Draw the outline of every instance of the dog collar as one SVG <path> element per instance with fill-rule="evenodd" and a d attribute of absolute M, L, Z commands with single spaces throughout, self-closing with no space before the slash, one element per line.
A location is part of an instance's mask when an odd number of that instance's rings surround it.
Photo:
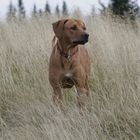
<path fill-rule="evenodd" d="M 66 54 L 61 48 L 60 49 L 58 42 L 57 43 L 57 48 L 59 51 L 61 56 L 62 56 L 69 60 L 78 52 L 78 48 L 73 52 L 71 53 L 70 49 Z"/>

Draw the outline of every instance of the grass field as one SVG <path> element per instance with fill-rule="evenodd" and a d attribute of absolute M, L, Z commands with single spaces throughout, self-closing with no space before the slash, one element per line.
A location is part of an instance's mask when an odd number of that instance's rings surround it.
<path fill-rule="evenodd" d="M 64 91 L 64 111 L 52 104 L 52 90 L 48 80 L 48 61 L 52 47 L 51 45 L 51 41 L 54 35 L 52 30 L 51 23 L 57 20 L 56 18 L 40 18 L 27 21 L 18 22 L 0 23 L 0 140 L 140 140 L 140 20 L 137 21 L 137 28 L 134 29 L 130 24 L 125 24 L 118 20 L 114 21 L 109 17 L 86 17 L 85 21 L 90 35 L 90 41 L 86 46 L 90 54 L 92 66 L 91 68 L 90 87 L 90 102 L 89 111 L 85 111 L 81 116 L 76 100 L 77 96 L 74 89 Z"/>

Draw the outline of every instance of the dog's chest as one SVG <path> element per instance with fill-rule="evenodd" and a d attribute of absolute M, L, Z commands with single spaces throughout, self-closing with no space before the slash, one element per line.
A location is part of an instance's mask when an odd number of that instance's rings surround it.
<path fill-rule="evenodd" d="M 73 74 L 70 72 L 66 72 L 64 75 L 64 77 L 72 78 Z"/>
<path fill-rule="evenodd" d="M 62 61 L 62 66 L 65 71 L 69 71 L 72 67 L 72 59 L 71 61 L 68 59 L 64 58 Z"/>

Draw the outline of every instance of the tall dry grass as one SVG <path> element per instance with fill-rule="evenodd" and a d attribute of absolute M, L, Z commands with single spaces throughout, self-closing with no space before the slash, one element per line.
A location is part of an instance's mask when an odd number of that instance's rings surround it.
<path fill-rule="evenodd" d="M 90 54 L 92 66 L 91 68 L 90 89 L 90 109 L 81 115 L 76 104 L 76 94 L 74 90 L 64 90 L 64 105 L 65 107 L 63 111 L 52 104 L 52 90 L 48 81 L 48 61 L 51 50 L 51 42 L 53 35 L 51 24 L 57 18 L 40 18 L 27 21 L 19 22 L 18 21 L 0 24 L 0 139 L 3 140 L 139 140 L 140 138 L 140 58 L 140 42 L 139 35 L 140 21 L 137 21 L 137 29 L 135 29 L 129 24 L 125 24 L 118 20 L 113 21 L 111 18 L 107 17 L 87 17 L 84 19 L 87 25 L 87 28 L 90 33 L 90 41 L 86 46 Z"/>

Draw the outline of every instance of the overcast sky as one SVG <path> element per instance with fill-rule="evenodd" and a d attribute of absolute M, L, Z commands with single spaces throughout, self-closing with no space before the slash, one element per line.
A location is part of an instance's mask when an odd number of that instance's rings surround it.
<path fill-rule="evenodd" d="M 95 5 L 95 7 L 99 8 L 98 0 L 65 0 L 67 4 L 70 11 L 77 7 L 81 7 L 80 8 L 83 12 L 84 13 L 89 13 L 91 10 L 92 5 Z M 33 9 L 33 5 L 34 3 L 36 4 L 38 9 L 43 8 L 44 8 L 44 6 L 46 2 L 47 1 L 48 1 L 52 9 L 54 9 L 57 4 L 61 7 L 62 7 L 62 4 L 63 0 L 23 0 L 25 8 L 28 13 Z M 10 2 L 11 1 L 16 7 L 17 5 L 17 1 L 19 0 L 0 0 L 0 15 L 2 18 L 5 14 L 7 10 L 8 6 Z M 100 0 L 107 5 L 107 3 L 110 1 L 108 0 Z"/>
<path fill-rule="evenodd" d="M 70 12 L 71 11 L 75 8 L 78 7 L 79 7 L 84 14 L 87 13 L 89 13 L 91 10 L 92 5 L 94 5 L 97 9 L 100 8 L 99 3 L 98 5 L 98 0 L 65 0 L 68 6 Z M 33 4 L 35 3 L 36 4 L 38 9 L 43 8 L 44 8 L 44 6 L 46 2 L 47 1 L 48 1 L 52 9 L 54 9 L 57 4 L 61 7 L 62 7 L 62 4 L 63 0 L 23 0 L 25 8 L 28 14 L 33 8 Z M 4 17 L 4 16 L 7 11 L 8 6 L 10 2 L 11 1 L 16 7 L 17 5 L 17 1 L 19 0 L 0 0 L 0 17 Z M 110 0 L 100 0 L 106 5 L 107 5 Z M 140 4 L 140 0 L 138 0 L 139 5 Z"/>

